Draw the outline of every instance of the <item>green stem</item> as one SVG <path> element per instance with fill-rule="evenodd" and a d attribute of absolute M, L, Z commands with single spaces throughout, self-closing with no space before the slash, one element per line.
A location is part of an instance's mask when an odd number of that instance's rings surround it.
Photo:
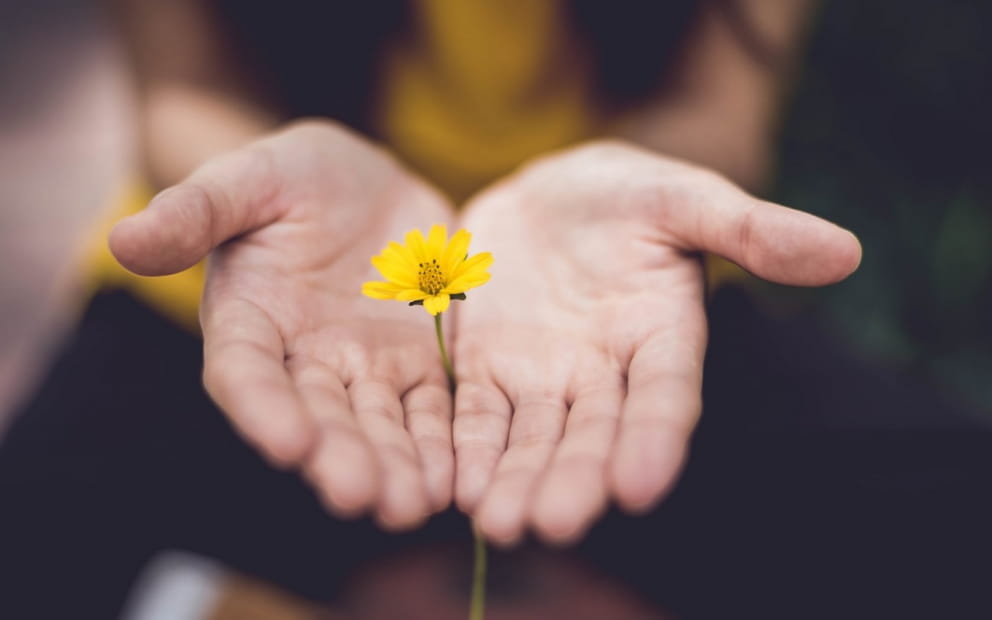
<path fill-rule="evenodd" d="M 455 384 L 455 378 L 453 366 L 447 353 L 443 335 L 442 320 L 442 312 L 434 315 L 437 340 L 444 368 L 449 381 L 449 386 L 453 388 Z"/>
<path fill-rule="evenodd" d="M 486 559 L 486 547 L 484 539 L 477 529 L 473 527 L 474 547 L 474 573 L 471 594 L 469 620 L 483 620 L 485 611 Z M 453 392 L 455 385 L 455 376 L 453 367 L 447 352 L 444 340 L 442 322 L 442 313 L 434 315 L 437 340 L 444 368 L 449 381 L 449 386 Z"/>
<path fill-rule="evenodd" d="M 469 620 L 483 620 L 484 616 L 485 608 L 486 564 L 486 546 L 485 541 L 481 534 L 477 529 L 473 527 L 474 545 L 475 550 L 474 573 L 471 596 Z"/>

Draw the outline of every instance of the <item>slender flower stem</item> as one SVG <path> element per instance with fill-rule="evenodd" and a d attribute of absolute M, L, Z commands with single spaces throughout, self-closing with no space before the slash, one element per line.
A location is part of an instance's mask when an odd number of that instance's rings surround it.
<path fill-rule="evenodd" d="M 473 527 L 474 547 L 474 571 L 470 602 L 469 620 L 483 620 L 485 611 L 486 559 L 486 549 L 485 540 L 477 529 Z M 449 386 L 453 392 L 455 385 L 455 376 L 453 367 L 447 352 L 444 340 L 442 322 L 442 312 L 434 315 L 437 340 L 444 368 L 449 381 Z"/>
<path fill-rule="evenodd" d="M 486 556 L 486 546 L 485 541 L 478 529 L 473 527 L 474 545 L 475 550 L 474 573 L 471 596 L 469 620 L 483 620 L 485 611 L 485 601 L 486 569 L 487 565 Z"/>
<path fill-rule="evenodd" d="M 437 340 L 444 368 L 448 378 L 450 387 L 453 388 L 455 384 L 455 376 L 453 366 L 447 353 L 443 335 L 442 320 L 442 312 L 434 315 Z"/>

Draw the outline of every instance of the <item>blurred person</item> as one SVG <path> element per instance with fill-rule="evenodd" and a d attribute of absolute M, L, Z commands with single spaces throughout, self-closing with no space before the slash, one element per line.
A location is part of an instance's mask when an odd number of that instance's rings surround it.
<path fill-rule="evenodd" d="M 762 317 L 738 290 L 744 274 L 718 258 L 706 260 L 711 287 L 725 286 L 709 310 L 714 337 L 702 383 L 707 338 L 703 251 L 772 281 L 810 287 L 838 282 L 857 268 L 861 248 L 853 235 L 827 221 L 752 197 L 768 177 L 776 123 L 812 5 L 788 1 L 620 2 L 385 2 L 346 10 L 303 2 L 272 7 L 253 3 L 116 2 L 141 95 L 143 172 L 104 251 L 96 251 L 89 272 L 97 292 L 38 396 L 22 410 L 0 456 L 4 493 L 31 531 L 3 561 L 40 563 L 21 580 L 75 596 L 36 602 L 40 609 L 71 609 L 98 617 L 114 612 L 140 565 L 156 550 L 178 546 L 214 556 L 314 598 L 328 598 L 357 563 L 400 547 L 468 535 L 447 507 L 454 501 L 495 544 L 513 545 L 531 530 L 548 543 L 582 543 L 576 552 L 650 597 L 698 614 L 733 608 L 708 595 L 709 589 L 800 608 L 843 574 L 840 603 L 853 596 L 868 565 L 890 573 L 871 597 L 884 602 L 906 568 L 882 524 L 909 511 L 913 527 L 948 524 L 916 502 L 978 514 L 964 490 L 987 457 L 979 440 L 809 435 L 829 411 L 898 407 L 925 416 L 947 408 L 937 397 L 865 370 L 808 326 L 780 326 Z M 467 227 L 475 248 L 494 252 L 493 281 L 450 315 L 459 386 L 453 403 L 422 313 L 361 299 L 358 286 L 371 275 L 368 259 L 389 239 L 436 222 Z M 684 482 L 660 509 L 683 464 L 705 391 L 707 411 Z M 336 520 L 366 514 L 390 531 L 414 528 L 442 512 L 417 534 L 393 538 L 367 523 Z M 611 514 L 583 539 L 611 502 L 648 520 Z M 954 474 L 938 485 L 917 452 L 925 444 L 935 471 Z M 245 448 L 224 423 L 218 408 L 235 428 L 278 472 Z M 916 539 L 916 552 L 929 559 L 946 550 Z M 770 593 L 751 586 L 770 578 L 785 590 Z M 881 484 L 883 499 L 865 491 L 865 480 Z M 897 479 L 877 481 L 882 460 Z"/>

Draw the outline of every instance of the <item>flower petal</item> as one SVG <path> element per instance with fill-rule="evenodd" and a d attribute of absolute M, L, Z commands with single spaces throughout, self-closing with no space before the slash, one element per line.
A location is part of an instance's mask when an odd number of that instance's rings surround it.
<path fill-rule="evenodd" d="M 408 266 L 412 271 L 416 272 L 418 267 L 418 262 L 411 251 L 406 247 L 392 240 L 385 249 L 380 254 L 385 258 L 402 263 Z"/>
<path fill-rule="evenodd" d="M 422 300 L 429 296 L 429 294 L 419 289 L 405 289 L 396 294 L 395 299 L 405 302 Z"/>
<path fill-rule="evenodd" d="M 440 293 L 437 295 L 429 296 L 424 299 L 424 307 L 426 311 L 432 315 L 436 315 L 445 311 L 448 307 L 450 303 L 450 296 L 445 293 Z"/>
<path fill-rule="evenodd" d="M 434 224 L 430 229 L 426 246 L 427 256 L 428 259 L 436 259 L 440 260 L 447 241 L 447 232 L 445 224 Z"/>
<path fill-rule="evenodd" d="M 446 277 L 450 279 L 458 266 L 466 257 L 471 238 L 471 234 L 464 229 L 460 229 L 453 235 L 442 256 L 442 269 Z"/>
<path fill-rule="evenodd" d="M 484 272 L 493 262 L 493 255 L 489 252 L 482 252 L 467 259 L 458 266 L 451 275 L 451 282 L 465 275 L 475 272 Z"/>
<path fill-rule="evenodd" d="M 412 253 L 416 263 L 423 262 L 427 256 L 426 251 L 426 242 L 420 229 L 414 229 L 406 233 L 405 238 L 405 245 Z"/>
<path fill-rule="evenodd" d="M 403 288 L 391 282 L 369 281 L 362 284 L 362 293 L 367 296 L 376 299 L 395 299 L 397 295 Z"/>
<path fill-rule="evenodd" d="M 383 255 L 372 257 L 371 262 L 386 280 L 400 285 L 404 288 L 418 288 L 418 276 L 416 271 L 405 262 L 397 260 L 393 260 Z"/>
<path fill-rule="evenodd" d="M 454 280 L 445 287 L 442 292 L 453 294 L 463 293 L 467 290 L 479 286 L 488 282 L 491 276 L 488 272 L 478 273 L 474 272 L 469 274 L 465 274 Z"/>

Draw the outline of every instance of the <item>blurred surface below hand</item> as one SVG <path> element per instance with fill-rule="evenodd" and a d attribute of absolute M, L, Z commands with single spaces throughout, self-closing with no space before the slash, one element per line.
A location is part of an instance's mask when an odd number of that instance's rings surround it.
<path fill-rule="evenodd" d="M 423 546 L 370 562 L 353 576 L 340 598 L 327 606 L 297 597 L 262 581 L 230 571 L 217 562 L 188 553 L 168 551 L 151 559 L 138 579 L 122 616 L 123 620 L 295 620 L 428 619 L 442 620 L 464 618 L 467 612 L 471 577 L 469 547 Z M 548 618 L 634 620 L 674 620 L 675 616 L 649 606 L 624 585 L 579 562 L 538 548 L 494 555 L 489 577 L 486 617 L 490 620 L 536 620 Z"/>

